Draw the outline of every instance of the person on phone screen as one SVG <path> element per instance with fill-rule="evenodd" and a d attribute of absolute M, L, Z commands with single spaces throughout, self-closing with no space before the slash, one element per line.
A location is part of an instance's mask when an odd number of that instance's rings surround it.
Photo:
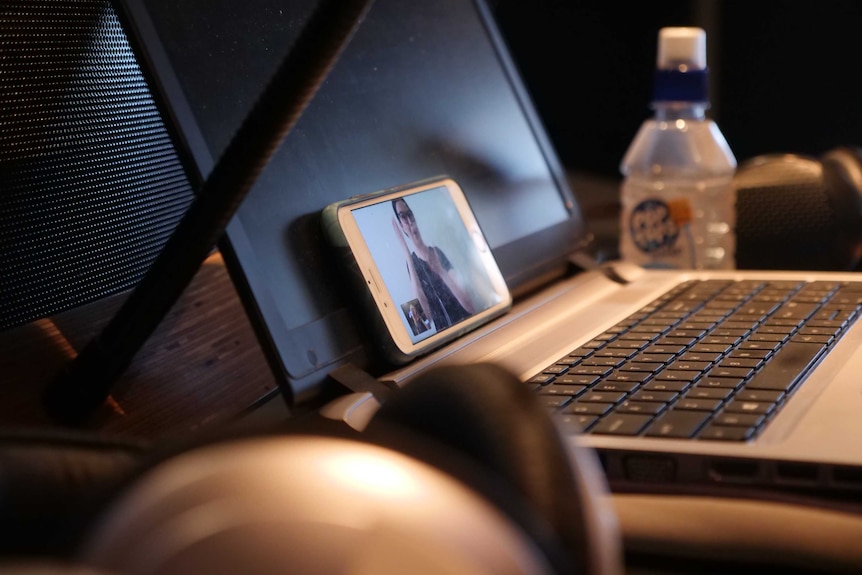
<path fill-rule="evenodd" d="M 434 246 L 427 246 L 419 230 L 413 213 L 403 197 L 391 201 L 395 215 L 392 224 L 406 257 L 408 273 L 423 311 L 430 315 L 436 329 L 441 330 L 473 315 L 474 307 L 466 291 L 459 282 L 450 262 L 442 250 Z M 409 248 L 406 239 L 411 241 L 414 250 Z"/>

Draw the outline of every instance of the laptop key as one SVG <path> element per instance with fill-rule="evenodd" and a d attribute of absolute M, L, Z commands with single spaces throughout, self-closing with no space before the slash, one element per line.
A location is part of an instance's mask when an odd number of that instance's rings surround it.
<path fill-rule="evenodd" d="M 663 402 L 631 401 L 624 401 L 617 409 L 617 413 L 626 413 L 652 415 L 657 415 L 665 409 L 667 404 Z"/>
<path fill-rule="evenodd" d="M 754 359 L 762 361 L 768 358 L 772 354 L 772 350 L 744 350 L 736 349 L 726 356 L 730 359 Z"/>
<path fill-rule="evenodd" d="M 680 381 L 688 383 L 691 383 L 699 379 L 702 374 L 700 371 L 686 371 L 671 369 L 670 368 L 657 375 L 656 379 L 663 382 L 668 381 Z"/>
<path fill-rule="evenodd" d="M 660 402 L 665 403 L 672 401 L 678 396 L 678 393 L 671 391 L 650 391 L 652 390 L 641 389 L 631 396 L 630 401 Z"/>
<path fill-rule="evenodd" d="M 660 370 L 663 366 L 663 364 L 657 363 L 646 363 L 634 361 L 622 367 L 620 371 L 625 372 L 637 372 L 654 373 Z"/>
<path fill-rule="evenodd" d="M 683 354 L 680 358 L 683 361 L 697 361 L 709 364 L 716 362 L 723 357 L 723 353 L 719 352 L 706 352 L 690 351 Z"/>
<path fill-rule="evenodd" d="M 814 320 L 806 323 L 806 327 L 801 329 L 813 328 L 824 329 L 836 334 L 844 327 L 844 323 L 840 321 L 828 320 Z"/>
<path fill-rule="evenodd" d="M 634 436 L 639 434 L 642 429 L 647 425 L 652 418 L 651 415 L 620 413 L 612 413 L 600 420 L 590 431 L 594 434 Z"/>
<path fill-rule="evenodd" d="M 743 351 L 759 351 L 774 352 L 779 346 L 779 342 L 767 342 L 745 341 L 736 349 Z"/>
<path fill-rule="evenodd" d="M 625 383 L 627 382 L 639 385 L 650 379 L 653 374 L 649 372 L 617 372 L 604 379 L 605 382 L 620 382 Z"/>
<path fill-rule="evenodd" d="M 629 393 L 635 390 L 640 384 L 640 382 L 634 381 L 618 381 L 604 380 L 593 387 L 593 391 L 600 392 L 608 392 Z"/>
<path fill-rule="evenodd" d="M 612 372 L 612 368 L 604 366 L 578 366 L 570 369 L 567 373 L 574 375 L 591 376 L 595 376 L 602 377 L 607 375 Z"/>
<path fill-rule="evenodd" d="M 698 387 L 707 388 L 716 388 L 735 389 L 741 387 L 745 381 L 740 378 L 712 377 L 707 377 L 698 382 Z"/>
<path fill-rule="evenodd" d="M 662 391 L 679 392 L 683 391 L 691 385 L 691 382 L 683 380 L 654 380 L 644 385 L 643 389 L 650 391 Z"/>
<path fill-rule="evenodd" d="M 688 438 L 693 437 L 696 433 L 710 417 L 711 413 L 702 411 L 670 410 L 649 425 L 645 433 L 646 436 L 654 437 L 675 438 Z"/>
<path fill-rule="evenodd" d="M 765 419 L 763 415 L 756 414 L 736 413 L 724 412 L 717 415 L 713 421 L 713 425 L 718 425 L 738 427 L 757 427 Z"/>
<path fill-rule="evenodd" d="M 773 318 L 780 319 L 805 319 L 814 313 L 819 306 L 819 304 L 790 301 L 782 305 L 782 307 L 777 310 L 773 316 Z"/>
<path fill-rule="evenodd" d="M 587 389 L 586 386 L 580 385 L 568 385 L 552 384 L 542 388 L 537 392 L 541 395 L 568 396 L 576 396 L 581 394 Z"/>
<path fill-rule="evenodd" d="M 813 335 L 798 333 L 792 337 L 792 341 L 796 342 L 805 343 L 811 343 L 828 344 L 832 342 L 835 336 L 827 335 Z"/>
<path fill-rule="evenodd" d="M 691 398 L 688 396 L 679 400 L 674 405 L 674 409 L 679 410 L 706 411 L 711 412 L 716 411 L 723 401 L 720 399 L 705 399 Z"/>
<path fill-rule="evenodd" d="M 559 417 L 561 423 L 566 426 L 573 426 L 577 431 L 582 432 L 587 431 L 599 418 L 595 415 L 568 414 L 564 414 Z"/>
<path fill-rule="evenodd" d="M 752 401 L 732 400 L 725 408 L 725 412 L 730 413 L 737 413 L 761 415 L 767 415 L 773 411 L 775 407 L 775 404 L 770 402 L 756 402 Z"/>
<path fill-rule="evenodd" d="M 604 403 L 581 403 L 576 401 L 567 405 L 562 412 L 565 415 L 589 415 L 600 416 L 610 411 L 614 404 Z"/>
<path fill-rule="evenodd" d="M 623 364 L 625 360 L 623 358 L 605 357 L 594 356 L 584 360 L 579 365 L 586 366 L 594 366 L 611 367 L 613 368 L 618 367 Z"/>
<path fill-rule="evenodd" d="M 558 364 L 560 363 L 547 367 L 543 372 L 543 374 L 548 375 L 560 375 L 566 372 L 570 367 L 568 364 Z"/>
<path fill-rule="evenodd" d="M 647 353 L 643 352 L 635 358 L 635 362 L 636 361 L 644 363 L 661 364 L 665 364 L 674 359 L 674 355 L 668 354 L 657 354 Z"/>
<path fill-rule="evenodd" d="M 841 332 L 839 327 L 838 329 L 831 327 L 822 327 L 810 326 L 806 325 L 806 326 L 799 329 L 797 333 L 799 335 L 809 335 L 830 336 L 834 336 Z"/>
<path fill-rule="evenodd" d="M 585 403 L 606 403 L 615 404 L 622 400 L 625 397 L 626 393 L 615 391 L 592 391 L 580 397 L 580 402 Z"/>
<path fill-rule="evenodd" d="M 734 396 L 734 400 L 741 401 L 766 402 L 775 403 L 781 401 L 785 395 L 783 391 L 750 389 L 743 389 Z"/>
<path fill-rule="evenodd" d="M 725 368 L 745 368 L 754 369 L 758 367 L 763 363 L 763 359 L 749 358 L 740 358 L 728 356 L 721 361 L 718 367 Z"/>
<path fill-rule="evenodd" d="M 708 376 L 711 377 L 723 378 L 746 379 L 755 371 L 751 368 L 743 367 L 724 367 L 723 363 L 709 371 Z"/>
<path fill-rule="evenodd" d="M 557 377 L 554 381 L 555 383 L 563 385 L 578 385 L 589 386 L 595 383 L 601 379 L 597 376 L 589 375 L 583 375 L 567 374 Z"/>
<path fill-rule="evenodd" d="M 667 369 L 681 371 L 686 371 L 703 372 L 710 366 L 711 362 L 685 360 L 681 358 L 669 365 Z"/>
<path fill-rule="evenodd" d="M 571 396 L 549 395 L 539 395 L 540 403 L 545 407 L 549 409 L 555 409 L 561 407 L 565 405 L 571 401 Z"/>
<path fill-rule="evenodd" d="M 756 427 L 732 427 L 726 426 L 710 425 L 703 430 L 698 436 L 699 439 L 708 440 L 743 441 L 752 437 L 756 431 Z"/>
<path fill-rule="evenodd" d="M 685 395 L 687 399 L 712 399 L 723 400 L 728 398 L 731 394 L 733 390 L 729 388 L 713 387 L 702 387 L 698 384 L 687 391 Z"/>
<path fill-rule="evenodd" d="M 545 385 L 553 381 L 554 381 L 555 377 L 551 374 L 544 373 L 533 377 L 528 380 L 527 383 L 532 384 Z"/>
<path fill-rule="evenodd" d="M 643 350 L 643 354 L 655 354 L 675 356 L 684 351 L 687 347 L 679 345 L 651 344 Z"/>
<path fill-rule="evenodd" d="M 710 344 L 697 344 L 692 346 L 690 350 L 692 352 L 700 354 L 725 354 L 731 347 L 726 345 Z"/>

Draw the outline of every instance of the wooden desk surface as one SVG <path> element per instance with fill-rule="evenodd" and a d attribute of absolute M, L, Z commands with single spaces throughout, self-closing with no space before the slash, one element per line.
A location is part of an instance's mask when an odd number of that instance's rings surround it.
<path fill-rule="evenodd" d="M 111 399 L 84 427 L 109 434 L 152 439 L 186 434 L 203 428 L 232 422 L 253 405 L 267 400 L 284 406 L 285 417 L 288 412 L 220 255 L 216 252 L 207 259 L 186 291 L 135 358 L 131 366 L 115 385 Z M 0 333 L 0 373 L 2 377 L 2 400 L 0 404 L 0 426 L 55 426 L 40 406 L 43 388 L 112 315 L 124 298 L 116 296 Z"/>

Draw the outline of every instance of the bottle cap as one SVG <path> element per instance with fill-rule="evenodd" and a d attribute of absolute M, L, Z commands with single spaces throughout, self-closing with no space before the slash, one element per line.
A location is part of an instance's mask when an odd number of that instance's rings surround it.
<path fill-rule="evenodd" d="M 659 32 L 659 37 L 657 55 L 657 68 L 664 70 L 678 69 L 682 71 L 706 69 L 706 34 L 703 29 L 691 27 L 664 27 Z"/>
<path fill-rule="evenodd" d="M 653 101 L 658 102 L 678 101 L 691 102 L 708 102 L 708 70 L 706 62 L 706 34 L 703 29 L 694 27 L 664 27 L 659 32 Z"/>

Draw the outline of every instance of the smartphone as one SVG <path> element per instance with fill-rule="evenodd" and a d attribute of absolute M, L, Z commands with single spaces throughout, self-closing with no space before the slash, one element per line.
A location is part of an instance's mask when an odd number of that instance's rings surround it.
<path fill-rule="evenodd" d="M 326 206 L 322 215 L 324 233 L 335 248 L 349 280 L 348 286 L 357 304 L 361 319 L 369 329 L 385 359 L 391 363 L 401 364 L 430 351 L 499 316 L 511 307 L 512 299 L 509 290 L 464 193 L 454 179 L 442 177 L 352 198 Z"/>

